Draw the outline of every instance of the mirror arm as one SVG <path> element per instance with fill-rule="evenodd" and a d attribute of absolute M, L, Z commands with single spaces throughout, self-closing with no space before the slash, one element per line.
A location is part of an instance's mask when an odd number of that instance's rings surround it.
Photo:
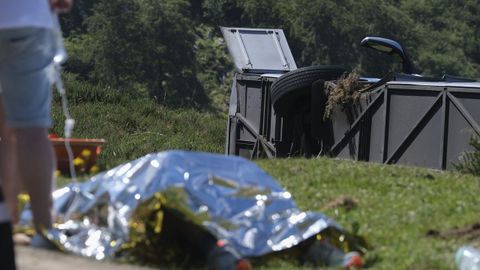
<path fill-rule="evenodd" d="M 401 59 L 403 72 L 409 74 L 413 74 L 413 67 L 407 54 L 403 47 L 397 42 L 393 40 L 388 39 L 379 37 L 366 37 L 361 41 L 360 45 L 366 47 L 383 52 L 382 51 L 370 45 L 373 44 L 378 44 L 382 46 L 390 48 L 392 51 L 387 53 L 390 55 L 398 54 Z"/>

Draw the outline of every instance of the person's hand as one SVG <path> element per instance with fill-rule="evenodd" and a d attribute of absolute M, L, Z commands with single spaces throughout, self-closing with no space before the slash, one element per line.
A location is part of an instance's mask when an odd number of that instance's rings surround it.
<path fill-rule="evenodd" d="M 52 10 L 53 11 L 58 14 L 58 13 L 62 13 L 69 12 L 73 6 L 73 0 L 49 0 L 50 7 Z"/>

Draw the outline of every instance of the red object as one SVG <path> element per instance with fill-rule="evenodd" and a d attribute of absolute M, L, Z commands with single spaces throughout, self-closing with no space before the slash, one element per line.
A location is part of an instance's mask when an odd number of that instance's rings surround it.
<path fill-rule="evenodd" d="M 226 245 L 225 241 L 221 240 L 218 240 L 216 243 L 217 247 L 224 247 Z"/>
<path fill-rule="evenodd" d="M 65 140 L 69 140 L 72 150 L 73 154 L 73 158 L 82 158 L 84 162 L 82 168 L 85 172 L 89 172 L 92 167 L 96 164 L 96 160 L 102 149 L 103 144 L 105 143 L 105 139 L 88 139 L 70 138 L 72 139 L 59 138 L 55 135 L 49 135 L 49 138 L 53 145 L 57 160 L 57 169 L 64 173 L 69 173 L 69 161 L 67 151 L 65 147 Z M 83 150 L 88 150 L 89 154 L 88 156 L 82 155 Z"/>
<path fill-rule="evenodd" d="M 363 267 L 363 263 L 362 259 L 359 255 L 355 255 L 353 256 L 352 256 L 346 266 L 348 268 L 361 268 Z"/>
<path fill-rule="evenodd" d="M 236 265 L 235 270 L 252 270 L 253 268 L 249 260 L 243 259 L 241 259 L 237 261 Z"/>

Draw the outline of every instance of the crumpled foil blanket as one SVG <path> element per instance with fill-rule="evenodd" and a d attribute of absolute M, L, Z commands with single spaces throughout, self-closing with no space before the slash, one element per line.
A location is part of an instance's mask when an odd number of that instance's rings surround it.
<path fill-rule="evenodd" d="M 198 152 L 169 151 L 150 154 L 97 175 L 80 184 L 71 184 L 53 192 L 54 204 L 55 229 L 50 231 L 48 237 L 64 250 L 80 255 L 97 259 L 113 258 L 116 252 L 130 241 L 132 232 L 141 233 L 145 231 L 145 215 L 138 214 L 158 211 L 161 207 L 174 209 L 195 224 L 209 232 L 217 239 L 225 240 L 243 257 L 253 257 L 290 248 L 330 227 L 341 229 L 335 222 L 319 213 L 302 211 L 297 208 L 290 193 L 285 190 L 270 176 L 252 162 L 240 157 Z M 31 226 L 32 216 L 28 204 L 22 213 L 20 225 Z M 157 219 L 156 232 L 161 233 L 161 216 Z"/>

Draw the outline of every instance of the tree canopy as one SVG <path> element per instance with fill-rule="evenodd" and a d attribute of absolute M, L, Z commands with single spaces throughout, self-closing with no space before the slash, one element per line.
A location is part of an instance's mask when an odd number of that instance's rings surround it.
<path fill-rule="evenodd" d="M 480 4 L 477 0 L 454 1 L 428 0 L 308 0 L 267 0 L 263 1 L 245 0 L 78 0 L 72 13 L 62 16 L 62 24 L 70 57 L 66 70 L 77 75 L 78 79 L 111 86 L 119 91 L 129 88 L 148 91 L 149 95 L 160 103 L 170 106 L 225 106 L 233 69 L 218 26 L 277 28 L 284 29 L 288 42 L 299 67 L 317 64 L 334 64 L 357 70 L 366 75 L 380 76 L 388 71 L 398 69 L 396 60 L 359 46 L 364 36 L 379 36 L 395 39 L 405 46 L 412 60 L 417 73 L 439 77 L 444 73 L 460 76 L 480 78 Z"/>

